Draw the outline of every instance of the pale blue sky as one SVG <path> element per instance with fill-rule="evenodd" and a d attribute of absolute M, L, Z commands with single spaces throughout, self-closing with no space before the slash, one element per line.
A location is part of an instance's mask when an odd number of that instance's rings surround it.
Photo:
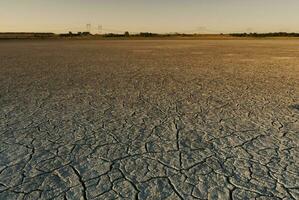
<path fill-rule="evenodd" d="M 246 1 L 238 0 L 0 0 L 0 31 L 40 31 L 63 32 L 70 30 L 73 31 L 85 31 L 87 22 L 92 24 L 93 32 L 96 32 L 98 25 L 102 25 L 104 30 L 109 31 L 115 30 L 137 32 L 141 31 L 162 32 L 228 32 L 251 31 L 261 32 L 278 31 L 295 31 L 299 32 L 299 0 L 250 0 Z"/>

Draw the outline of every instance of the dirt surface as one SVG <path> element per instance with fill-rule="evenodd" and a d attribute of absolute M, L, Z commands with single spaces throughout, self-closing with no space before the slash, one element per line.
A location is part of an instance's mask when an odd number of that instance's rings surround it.
<path fill-rule="evenodd" d="M 235 41 L 229 41 L 0 41 L 0 199 L 169 199 L 256 199 L 260 200 L 299 199 L 299 40 L 263 40 Z"/>

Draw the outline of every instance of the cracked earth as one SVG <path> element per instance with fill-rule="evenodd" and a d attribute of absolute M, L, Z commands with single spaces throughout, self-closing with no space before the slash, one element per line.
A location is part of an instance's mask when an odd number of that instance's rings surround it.
<path fill-rule="evenodd" d="M 299 200 L 299 40 L 185 41 L 153 41 L 0 41 L 0 199 L 141 199 L 191 199 L 240 200 L 247 199 L 270 200 Z"/>

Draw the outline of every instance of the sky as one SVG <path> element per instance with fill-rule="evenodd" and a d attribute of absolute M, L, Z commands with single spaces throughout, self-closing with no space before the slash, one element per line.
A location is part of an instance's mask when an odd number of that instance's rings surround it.
<path fill-rule="evenodd" d="M 86 24 L 91 24 L 91 30 L 93 33 L 102 32 L 121 32 L 125 31 L 136 32 L 151 32 L 164 33 L 177 32 L 194 33 L 192 32 L 207 33 L 250 32 L 274 32 L 278 31 L 295 32 L 299 32 L 299 0 L 249 0 L 245 1 L 239 0 L 0 0 L 0 32 L 13 32 L 17 31 L 28 32 L 47 32 L 88 31 Z"/>

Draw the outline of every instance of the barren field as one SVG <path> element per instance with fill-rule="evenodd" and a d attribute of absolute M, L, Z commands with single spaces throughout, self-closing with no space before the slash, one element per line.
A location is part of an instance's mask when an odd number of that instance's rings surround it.
<path fill-rule="evenodd" d="M 299 40 L 243 40 L 215 41 L 211 40 L 191 41 L 165 41 L 151 40 L 129 41 L 33 41 L 0 41 L 0 199 L 83 199 L 155 199 L 197 199 L 242 200 L 247 199 L 270 200 L 297 200 L 299 196 Z"/>

